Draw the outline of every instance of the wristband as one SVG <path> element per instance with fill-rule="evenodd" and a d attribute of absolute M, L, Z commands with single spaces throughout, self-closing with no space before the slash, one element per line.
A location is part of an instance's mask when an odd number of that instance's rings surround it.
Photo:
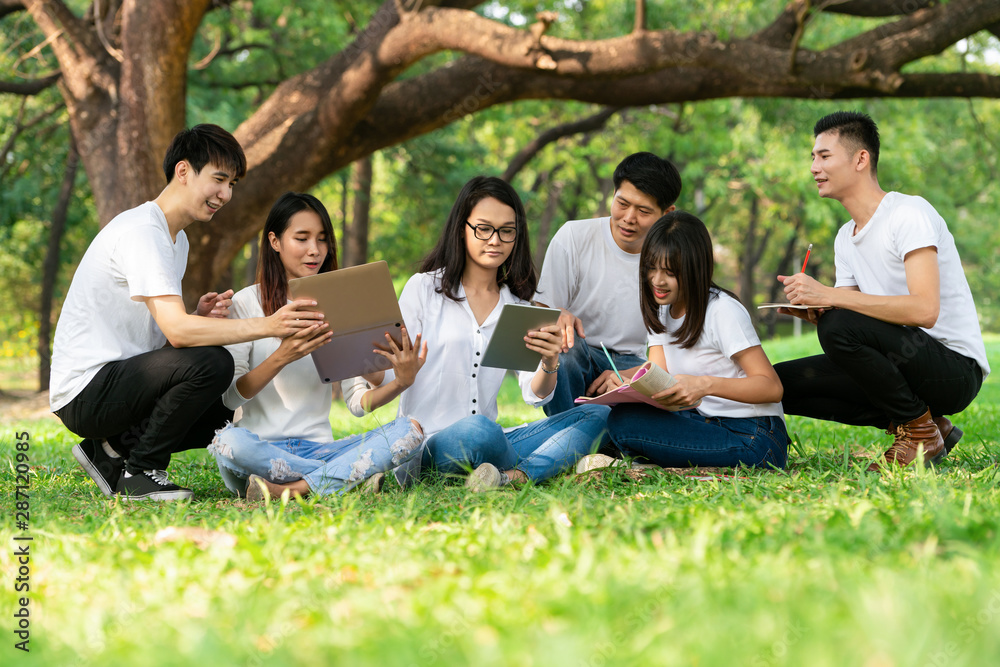
<path fill-rule="evenodd" d="M 558 359 L 555 367 L 551 370 L 546 369 L 543 362 L 541 365 L 541 369 L 544 373 L 549 374 L 553 374 L 557 372 L 560 366 L 560 362 Z"/>

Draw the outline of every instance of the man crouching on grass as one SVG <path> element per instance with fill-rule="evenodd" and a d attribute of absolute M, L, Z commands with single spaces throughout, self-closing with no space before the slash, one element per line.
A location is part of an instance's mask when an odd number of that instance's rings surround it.
<path fill-rule="evenodd" d="M 247 170 L 243 150 L 232 135 L 216 125 L 199 125 L 179 133 L 169 146 L 163 165 L 167 185 L 156 199 L 119 214 L 98 233 L 77 268 L 55 329 L 50 387 L 50 407 L 69 430 L 85 439 L 73 448 L 73 455 L 104 494 L 159 501 L 191 499 L 192 492 L 169 481 L 166 471 L 172 453 L 205 446 L 232 415 L 220 399 L 234 378 L 233 358 L 222 346 L 271 336 L 284 337 L 324 316 L 299 309 L 314 302 L 296 301 L 266 318 L 227 320 L 230 292 L 205 294 L 192 315 L 185 312 L 181 289 L 189 247 L 184 229 L 195 221 L 208 222 L 231 198 L 234 186 Z"/>
<path fill-rule="evenodd" d="M 923 453 L 925 465 L 946 455 L 963 434 L 946 416 L 961 412 L 973 401 L 990 370 L 974 303 L 953 238 L 943 218 L 924 198 L 881 190 L 876 174 L 880 145 L 876 124 L 866 113 L 838 112 L 822 118 L 816 125 L 811 171 L 820 196 L 840 201 L 852 218 L 838 232 L 835 243 L 836 286 L 825 286 L 803 273 L 778 277 L 791 304 L 822 306 L 823 311 L 781 310 L 816 323 L 824 354 L 774 365 L 785 390 L 783 401 L 784 413 L 886 429 L 895 437 L 881 462 L 873 462 L 868 469 L 874 472 L 887 465 L 907 466 Z"/>

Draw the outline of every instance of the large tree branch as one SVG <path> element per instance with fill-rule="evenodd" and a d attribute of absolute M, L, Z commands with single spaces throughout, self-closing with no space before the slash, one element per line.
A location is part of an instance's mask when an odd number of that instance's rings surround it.
<path fill-rule="evenodd" d="M 510 67 L 551 71 L 564 77 L 592 78 L 625 76 L 678 67 L 702 67 L 739 72 L 752 77 L 779 77 L 787 72 L 788 52 L 749 38 L 725 42 L 710 34 L 667 31 L 643 31 L 605 40 L 577 41 L 543 36 L 537 39 L 528 31 L 514 29 L 470 12 L 445 8 L 429 8 L 416 15 L 386 36 L 381 49 L 397 56 L 417 59 L 441 50 L 457 50 Z M 955 0 L 946 5 L 918 12 L 893 23 L 885 24 L 823 52 L 809 52 L 803 60 L 803 73 L 813 79 L 843 76 L 845 63 L 849 72 L 861 73 L 868 59 L 843 62 L 844 51 L 855 52 L 863 47 L 870 53 L 872 61 L 897 68 L 903 64 L 939 52 L 948 45 L 981 29 L 983 25 L 1000 21 L 1000 3 L 983 3 L 978 0 Z M 885 73 L 880 73 L 872 79 L 878 81 L 887 78 Z"/>
<path fill-rule="evenodd" d="M 318 153 L 325 152 L 351 133 L 353 126 L 366 115 L 379 96 L 383 87 L 425 54 L 425 50 L 413 51 L 406 43 L 387 48 L 384 43 L 388 34 L 401 24 L 412 22 L 415 11 L 425 12 L 434 9 L 433 5 L 447 5 L 449 9 L 475 7 L 482 0 L 453 0 L 446 2 L 430 0 L 386 0 L 365 27 L 349 45 L 316 68 L 288 79 L 274 91 L 253 116 L 237 129 L 236 135 L 244 146 L 250 163 L 257 164 L 266 160 L 290 140 L 302 140 L 303 144 L 316 147 Z M 305 128 L 299 121 L 304 117 L 310 119 Z M 312 160 L 312 153 L 297 158 Z"/>
<path fill-rule="evenodd" d="M 117 68 L 108 67 L 107 54 L 97 37 L 61 0 L 25 0 L 25 6 L 51 46 L 63 72 L 62 83 L 74 98 L 81 99 L 87 96 L 95 84 L 109 91 L 117 90 Z"/>
<path fill-rule="evenodd" d="M 61 77 L 61 73 L 56 73 L 44 78 L 25 82 L 0 81 L 0 93 L 6 93 L 24 96 L 28 96 L 35 95 L 55 84 Z"/>
<path fill-rule="evenodd" d="M 916 12 L 895 22 L 884 25 L 841 43 L 830 50 L 832 54 L 852 53 L 852 66 L 857 70 L 872 67 L 895 71 L 906 64 L 927 56 L 936 55 L 959 40 L 970 36 L 981 30 L 985 24 L 1000 20 L 1000 3 L 980 3 L 968 0 Z"/>
<path fill-rule="evenodd" d="M 25 8 L 24 4 L 22 0 L 0 0 L 0 19 L 8 15 L 24 10 Z"/>
<path fill-rule="evenodd" d="M 295 159 L 310 176 L 328 166 L 327 155 L 343 152 L 339 146 L 353 134 L 357 124 L 372 109 L 389 80 L 417 60 L 442 49 L 461 50 L 507 68 L 559 75 L 551 80 L 561 89 L 568 80 L 579 79 L 567 97 L 591 99 L 595 81 L 604 89 L 625 88 L 634 77 L 653 73 L 655 78 L 678 83 L 694 97 L 679 98 L 666 92 L 672 101 L 709 98 L 715 95 L 692 87 L 687 77 L 718 91 L 727 82 L 736 88 L 726 95 L 763 90 L 765 95 L 787 95 L 795 97 L 831 97 L 839 90 L 864 90 L 879 95 L 892 92 L 903 80 L 894 66 L 939 51 L 944 42 L 972 33 L 980 26 L 1000 20 L 1000 3 L 981 4 L 971 0 L 955 0 L 946 5 L 876 28 L 859 39 L 866 47 L 861 57 L 851 41 L 822 52 L 804 52 L 796 72 L 788 71 L 789 51 L 746 39 L 725 43 L 711 35 L 666 31 L 640 32 L 606 40 L 577 42 L 533 35 L 530 31 L 511 28 L 468 11 L 445 7 L 425 7 L 400 19 L 396 3 L 385 3 L 354 43 L 322 66 L 284 83 L 236 134 L 246 147 L 251 164 L 260 164 L 287 153 L 282 146 L 307 145 L 315 149 L 308 154 L 295 153 Z M 425 91 L 419 103 L 434 106 L 437 91 Z M 285 164 L 274 171 L 290 179 L 291 165 Z M 922 27 L 935 35 L 929 38 L 910 34 Z M 649 92 L 634 90 L 627 94 L 649 100 Z M 663 86 L 653 84 L 652 89 L 663 95 Z"/>
<path fill-rule="evenodd" d="M 920 10 L 940 5 L 942 0 L 842 0 L 835 2 L 827 2 L 823 8 L 826 12 L 873 18 L 894 16 L 911 14 Z"/>
<path fill-rule="evenodd" d="M 519 151 L 510 161 L 507 168 L 501 178 L 508 182 L 536 155 L 546 146 L 564 137 L 571 136 L 581 133 L 592 132 L 602 128 L 613 115 L 622 109 L 619 107 L 606 107 L 600 111 L 587 117 L 555 126 L 543 132 Z"/>
<path fill-rule="evenodd" d="M 499 104 L 524 99 L 569 99 L 607 105 L 634 106 L 704 100 L 730 96 L 823 99 L 889 96 L 885 91 L 839 86 L 816 87 L 804 81 L 796 85 L 749 80 L 744 77 L 707 70 L 684 70 L 628 77 L 615 81 L 584 81 L 560 79 L 544 73 L 507 69 L 474 57 L 467 57 L 425 75 L 397 82 L 387 87 L 370 114 L 357 127 L 351 138 L 327 156 L 324 166 L 332 171 L 366 153 L 399 143 L 446 125 L 465 115 Z M 901 86 L 891 94 L 897 97 L 1000 97 L 1000 77 L 977 73 L 959 74 L 920 73 L 904 75 Z"/>

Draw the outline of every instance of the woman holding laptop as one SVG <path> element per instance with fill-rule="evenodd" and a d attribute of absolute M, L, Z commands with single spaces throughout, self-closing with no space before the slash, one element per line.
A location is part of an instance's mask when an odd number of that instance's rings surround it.
<path fill-rule="evenodd" d="M 286 490 L 294 496 L 335 493 L 350 489 L 368 479 L 383 480 L 383 472 L 404 463 L 417 453 L 425 435 L 417 421 L 403 417 L 370 432 L 333 441 L 329 415 L 332 399 L 331 385 L 322 383 L 308 354 L 331 340 L 328 324 L 323 321 L 286 338 L 267 338 L 226 347 L 235 360 L 235 377 L 222 400 L 229 409 L 240 409 L 236 422 L 220 430 L 209 446 L 228 488 L 252 500 L 280 495 Z M 329 215 L 322 203 L 312 195 L 289 192 L 281 196 L 271 208 L 261 236 L 257 282 L 232 297 L 231 318 L 251 318 L 273 313 L 287 302 L 288 280 L 337 269 L 336 246 Z M 404 328 L 400 348 L 390 338 L 384 355 L 393 365 L 394 379 L 373 390 L 363 377 L 343 381 L 345 399 L 355 414 L 388 403 L 413 382 L 426 357 L 426 345 L 421 349 L 419 334 L 412 346 Z M 379 385 L 383 374 L 367 378 Z"/>
<path fill-rule="evenodd" d="M 506 370 L 480 365 L 504 304 L 527 304 L 535 292 L 537 276 L 531 260 L 525 212 L 519 197 L 510 185 L 497 177 L 475 177 L 462 188 L 435 249 L 426 258 L 419 273 L 411 277 L 401 293 L 400 308 L 409 330 L 424 338 L 428 349 L 427 362 L 420 368 L 412 385 L 402 393 L 399 414 L 417 418 L 427 435 L 421 458 L 415 458 L 396 475 L 404 485 L 419 475 L 419 467 L 432 467 L 449 474 L 475 468 L 466 485 L 476 490 L 495 488 L 512 482 L 541 481 L 573 466 L 579 458 L 597 449 L 609 410 L 605 405 L 580 407 L 540 421 L 505 430 L 494 421 L 498 417 L 497 398 Z M 558 326 L 552 325 L 525 334 L 525 346 L 542 356 L 537 370 L 517 372 L 523 400 L 536 407 L 551 400 L 563 341 Z"/>

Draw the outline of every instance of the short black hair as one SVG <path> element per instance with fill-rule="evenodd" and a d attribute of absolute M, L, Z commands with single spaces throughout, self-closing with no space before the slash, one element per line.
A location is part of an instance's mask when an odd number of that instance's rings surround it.
<path fill-rule="evenodd" d="M 853 154 L 862 149 L 870 152 L 872 172 L 876 174 L 880 149 L 880 141 L 878 129 L 874 120 L 866 113 L 855 111 L 838 111 L 822 118 L 815 124 L 813 132 L 815 137 L 823 133 L 832 131 L 836 133 L 844 145 Z"/>
<path fill-rule="evenodd" d="M 681 177 L 677 169 L 670 161 L 649 152 L 639 152 L 628 156 L 619 163 L 614 172 L 613 179 L 615 191 L 619 189 L 623 181 L 627 181 L 643 193 L 654 198 L 661 210 L 665 211 L 678 200 L 682 187 Z"/>
<path fill-rule="evenodd" d="M 246 158 L 242 148 L 233 135 L 221 127 L 211 124 L 200 124 L 179 132 L 172 140 L 163 162 L 163 168 L 168 184 L 172 180 L 177 163 L 186 160 L 197 173 L 206 165 L 210 163 L 232 172 L 231 177 L 237 179 L 241 178 L 246 174 L 247 168 Z"/>

